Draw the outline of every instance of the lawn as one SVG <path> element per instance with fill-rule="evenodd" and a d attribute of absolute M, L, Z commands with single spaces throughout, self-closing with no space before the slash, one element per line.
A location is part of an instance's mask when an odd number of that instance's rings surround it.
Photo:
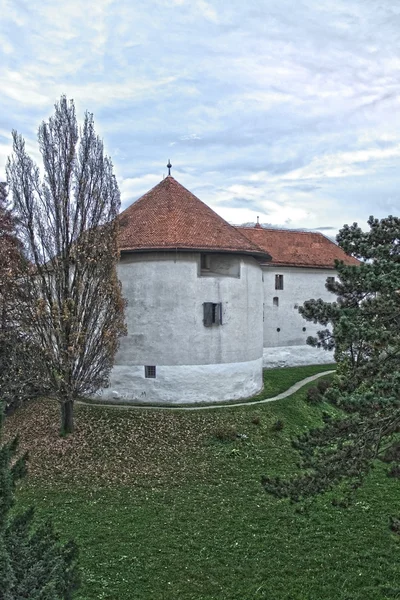
<path fill-rule="evenodd" d="M 177 600 L 248 600 L 261 598 L 271 600 L 380 600 L 400 598 L 399 540 L 388 530 L 388 514 L 400 514 L 399 481 L 387 478 L 382 465 L 378 465 L 348 509 L 332 507 L 330 495 L 316 499 L 305 514 L 299 514 L 295 505 L 266 495 L 260 484 L 262 474 L 289 474 L 296 471 L 296 455 L 290 444 L 291 437 L 308 427 L 320 424 L 323 407 L 311 407 L 304 402 L 305 388 L 288 399 L 267 404 L 197 412 L 132 410 L 76 406 L 76 434 L 65 439 L 59 437 L 57 407 L 49 401 L 36 401 L 6 420 L 7 435 L 19 430 L 22 447 L 30 449 L 30 477 L 18 490 L 18 506 L 26 506 L 34 501 L 39 516 L 51 515 L 63 537 L 73 536 L 80 545 L 83 584 L 77 600 Z M 287 388 L 297 380 L 312 374 L 287 369 Z M 243 436 L 230 442 L 217 441 L 231 428 Z M 279 419 L 285 424 L 281 431 L 273 431 L 273 425 Z M 280 392 L 283 381 L 273 383 Z"/>

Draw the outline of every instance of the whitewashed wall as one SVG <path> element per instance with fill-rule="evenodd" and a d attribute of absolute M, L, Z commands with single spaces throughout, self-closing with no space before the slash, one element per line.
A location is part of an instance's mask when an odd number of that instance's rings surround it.
<path fill-rule="evenodd" d="M 102 393 L 103 397 L 116 400 L 177 403 L 188 402 L 210 402 L 241 398 L 254 394 L 262 388 L 262 364 L 263 344 L 262 317 L 263 304 L 262 271 L 257 262 L 251 257 L 221 254 L 212 261 L 210 273 L 200 274 L 200 253 L 170 252 L 123 255 L 119 267 L 119 275 L 123 288 L 123 294 L 128 300 L 126 315 L 128 335 L 122 339 L 111 379 L 111 386 Z M 203 302 L 222 303 L 222 326 L 205 327 L 203 323 Z M 156 380 L 144 377 L 144 365 L 155 365 L 157 370 Z M 213 266 L 220 274 L 212 273 Z"/>
<path fill-rule="evenodd" d="M 337 277 L 336 271 L 329 269 L 319 269 L 271 266 L 263 268 L 264 309 L 263 313 L 264 347 L 264 366 L 268 367 L 277 366 L 277 361 L 280 366 L 294 366 L 300 364 L 308 364 L 333 361 L 332 353 L 327 353 L 323 350 L 312 349 L 306 345 L 306 340 L 309 335 L 315 335 L 321 327 L 305 320 L 299 313 L 297 307 L 301 305 L 307 300 L 321 298 L 326 301 L 335 301 L 335 296 L 326 290 L 325 285 L 328 276 Z M 277 274 L 283 275 L 284 284 L 282 290 L 275 290 L 275 278 Z M 273 298 L 278 297 L 279 305 L 275 307 Z M 282 348 L 282 352 L 278 356 L 278 348 Z"/>

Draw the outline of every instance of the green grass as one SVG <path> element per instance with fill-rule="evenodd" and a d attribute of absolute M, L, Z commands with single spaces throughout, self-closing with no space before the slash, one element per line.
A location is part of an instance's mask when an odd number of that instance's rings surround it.
<path fill-rule="evenodd" d="M 264 389 L 258 396 L 261 398 L 271 398 L 285 391 L 299 381 L 316 374 L 327 371 L 336 369 L 336 364 L 322 364 L 320 365 L 310 365 L 306 366 L 285 368 L 265 369 L 263 373 L 264 383 Z"/>
<path fill-rule="evenodd" d="M 27 406 L 7 421 L 7 435 L 19 430 L 23 446 L 31 450 L 30 477 L 18 491 L 18 506 L 36 503 L 38 516 L 52 516 L 63 537 L 74 536 L 80 546 L 83 583 L 78 600 L 213 600 L 382 600 L 400 598 L 399 561 L 400 543 L 388 530 L 388 514 L 400 514 L 398 481 L 387 477 L 381 464 L 356 495 L 350 509 L 333 508 L 330 494 L 316 499 L 305 514 L 297 514 L 295 505 L 266 495 L 260 484 L 262 474 L 289 474 L 296 471 L 296 454 L 289 444 L 292 436 L 321 423 L 322 407 L 310 407 L 304 401 L 304 389 L 288 399 L 257 406 L 234 407 L 220 411 L 178 412 L 115 409 L 81 406 L 76 409 L 77 432 L 66 440 L 57 436 L 57 408 L 46 400 Z M 229 442 L 218 442 L 215 433 L 227 426 L 248 437 Z M 283 420 L 284 428 L 276 432 L 271 429 L 276 420 Z M 274 384 L 277 390 L 281 384 L 277 377 Z M 294 383 L 288 377 L 285 389 Z"/>

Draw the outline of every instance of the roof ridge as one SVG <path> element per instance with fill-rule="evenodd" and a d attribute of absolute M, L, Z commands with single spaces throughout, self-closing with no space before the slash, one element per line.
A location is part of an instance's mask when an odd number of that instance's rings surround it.
<path fill-rule="evenodd" d="M 283 228 L 265 227 L 261 225 L 260 227 L 252 226 L 238 225 L 234 225 L 235 228 L 240 229 L 247 229 L 252 230 L 254 229 L 268 231 L 285 232 L 289 232 L 307 234 L 313 234 L 320 235 L 329 239 L 329 238 L 319 231 L 308 230 L 298 229 Z"/>

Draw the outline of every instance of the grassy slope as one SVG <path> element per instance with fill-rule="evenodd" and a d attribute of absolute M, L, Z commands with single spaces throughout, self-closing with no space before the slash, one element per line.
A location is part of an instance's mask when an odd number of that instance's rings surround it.
<path fill-rule="evenodd" d="M 47 401 L 26 408 L 8 420 L 7 429 L 20 431 L 25 447 L 31 447 L 30 480 L 19 490 L 19 505 L 35 502 L 40 515 L 53 515 L 63 536 L 73 535 L 80 544 L 84 583 L 78 599 L 134 600 L 139 599 L 247 600 L 261 598 L 274 600 L 381 600 L 400 597 L 399 568 L 400 543 L 388 531 L 386 515 L 400 512 L 398 481 L 386 478 L 380 466 L 358 492 L 353 506 L 347 510 L 332 508 L 329 497 L 318 498 L 305 516 L 297 514 L 294 506 L 266 495 L 259 484 L 262 473 L 286 474 L 295 471 L 295 454 L 290 446 L 290 436 L 320 422 L 321 409 L 305 405 L 302 390 L 290 399 L 266 405 L 189 413 L 78 407 L 77 412 L 77 434 L 72 438 L 62 439 L 57 436 L 57 408 Z M 229 425 L 249 437 L 229 443 L 216 442 L 214 432 Z M 281 432 L 272 432 L 271 426 L 279 418 L 286 424 Z"/>

